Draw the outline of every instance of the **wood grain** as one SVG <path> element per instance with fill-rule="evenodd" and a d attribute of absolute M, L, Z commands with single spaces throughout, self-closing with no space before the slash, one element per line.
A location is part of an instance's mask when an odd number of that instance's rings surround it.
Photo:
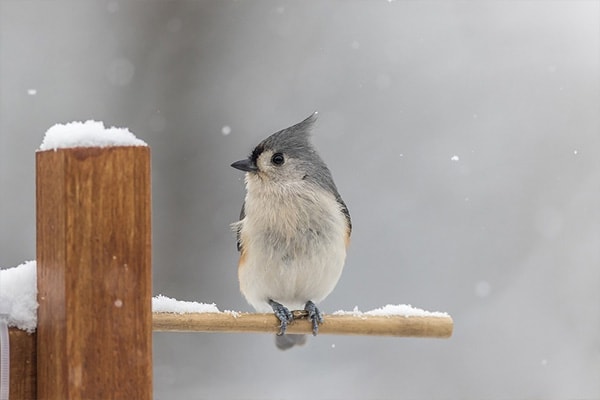
<path fill-rule="evenodd" d="M 9 399 L 37 399 L 36 376 L 36 333 L 30 334 L 24 331 L 14 328 L 9 328 L 10 354 L 10 376 Z"/>
<path fill-rule="evenodd" d="M 110 147 L 106 148 L 77 148 L 45 151 L 36 153 L 37 235 L 38 327 L 37 334 L 37 385 L 39 399 L 150 399 L 152 395 L 151 288 L 150 155 L 148 147 Z"/>

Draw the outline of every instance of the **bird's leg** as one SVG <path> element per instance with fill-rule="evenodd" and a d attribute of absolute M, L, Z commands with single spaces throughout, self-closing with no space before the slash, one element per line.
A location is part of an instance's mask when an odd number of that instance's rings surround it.
<path fill-rule="evenodd" d="M 323 323 L 323 316 L 320 311 L 312 301 L 308 301 L 306 304 L 304 309 L 308 312 L 308 316 L 312 323 L 313 332 L 313 336 L 316 336 L 318 333 L 319 324 Z"/>
<path fill-rule="evenodd" d="M 272 308 L 275 315 L 279 320 L 281 322 L 280 327 L 280 332 L 276 334 L 279 336 L 285 334 L 288 324 L 293 321 L 293 316 L 291 312 L 286 307 L 279 303 L 269 298 L 269 304 Z"/>

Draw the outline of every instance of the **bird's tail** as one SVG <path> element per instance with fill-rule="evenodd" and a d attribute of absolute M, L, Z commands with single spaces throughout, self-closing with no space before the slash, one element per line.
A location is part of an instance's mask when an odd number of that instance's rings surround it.
<path fill-rule="evenodd" d="M 293 347 L 297 345 L 304 345 L 306 342 L 306 335 L 300 334 L 286 334 L 279 336 L 275 336 L 275 340 L 277 348 L 281 350 L 286 350 Z"/>

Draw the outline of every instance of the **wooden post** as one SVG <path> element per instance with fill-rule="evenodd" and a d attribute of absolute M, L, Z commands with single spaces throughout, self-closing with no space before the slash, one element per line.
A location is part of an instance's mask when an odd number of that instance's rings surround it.
<path fill-rule="evenodd" d="M 39 303 L 37 337 L 37 396 L 41 399 L 150 399 L 152 395 L 151 234 L 150 215 L 150 148 L 133 147 L 75 148 L 41 151 L 36 154 L 37 202 L 37 278 Z"/>

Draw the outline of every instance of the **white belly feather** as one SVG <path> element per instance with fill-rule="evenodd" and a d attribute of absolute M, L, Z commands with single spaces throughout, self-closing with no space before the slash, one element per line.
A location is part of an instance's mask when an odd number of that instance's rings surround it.
<path fill-rule="evenodd" d="M 277 198 L 266 207 L 258 201 L 264 193 L 255 193 L 249 188 L 245 206 L 247 216 L 240 222 L 243 254 L 239 269 L 240 290 L 248 301 L 258 312 L 270 312 L 269 299 L 279 302 L 292 310 L 302 309 L 307 301 L 320 302 L 333 290 L 340 277 L 345 260 L 348 229 L 346 221 L 339 204 L 331 194 L 319 189 L 311 196 L 307 196 L 305 188 L 291 188 L 285 195 L 275 196 L 270 192 L 269 200 Z"/>

